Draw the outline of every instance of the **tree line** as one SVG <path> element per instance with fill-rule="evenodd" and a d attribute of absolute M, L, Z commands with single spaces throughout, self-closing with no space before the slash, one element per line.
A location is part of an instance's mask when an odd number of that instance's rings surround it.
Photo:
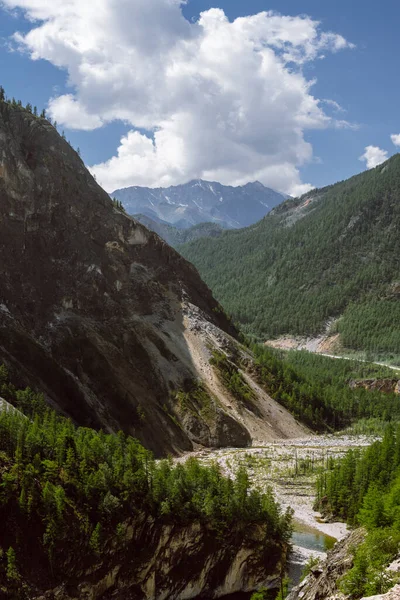
<path fill-rule="evenodd" d="M 385 164 L 332 186 L 312 192 L 301 198 L 287 201 L 275 209 L 257 224 L 245 229 L 224 232 L 217 238 L 200 239 L 179 247 L 180 252 L 196 266 L 216 297 L 247 334 L 263 340 L 283 334 L 314 335 L 323 332 L 330 318 L 345 315 L 340 327 L 344 341 L 353 348 L 366 347 L 381 354 L 398 350 L 398 309 L 394 303 L 398 298 L 398 287 L 393 297 L 393 285 L 400 280 L 400 201 L 400 155 L 395 155 Z M 357 315 L 351 307 L 355 304 L 364 306 Z M 358 323 L 356 336 L 353 323 Z"/>
<path fill-rule="evenodd" d="M 382 441 L 377 441 L 365 450 L 349 450 L 343 459 L 329 460 L 328 469 L 321 474 L 317 482 L 317 501 L 316 506 L 324 514 L 347 521 L 352 526 L 364 526 L 367 530 L 368 534 L 365 540 L 359 547 L 354 549 L 354 567 L 341 579 L 340 586 L 343 592 L 354 598 L 384 593 L 394 585 L 394 577 L 386 568 L 397 555 L 400 543 L 400 426 L 388 425 Z"/>
<path fill-rule="evenodd" d="M 393 378 L 393 371 L 377 365 L 346 360 L 336 360 L 305 351 L 292 351 L 286 352 L 259 345 L 253 345 L 252 350 L 255 357 L 256 373 L 259 381 L 272 397 L 284 406 L 299 420 L 317 432 L 335 431 L 349 426 L 362 419 L 375 419 L 385 422 L 400 420 L 400 404 L 398 394 L 388 394 L 375 390 L 367 390 L 363 388 L 350 389 L 349 383 L 350 379 L 379 378 Z"/>
<path fill-rule="evenodd" d="M 194 459 L 175 466 L 170 458 L 159 462 L 134 439 L 121 433 L 115 435 L 76 426 L 69 420 L 48 409 L 42 396 L 30 390 L 16 390 L 7 379 L 7 371 L 3 366 L 0 370 L 0 392 L 16 409 L 0 410 L 0 586 L 9 591 L 21 585 L 27 570 L 37 567 L 37 577 L 45 575 L 55 581 L 65 578 L 65 568 L 70 573 L 92 565 L 109 544 L 122 544 L 127 523 L 140 516 L 151 517 L 159 523 L 188 524 L 199 521 L 217 537 L 242 523 L 244 537 L 249 523 L 261 523 L 267 527 L 266 544 L 276 547 L 289 542 L 291 529 L 291 512 L 282 513 L 271 492 L 263 494 L 251 489 L 246 470 L 240 469 L 235 479 L 225 478 L 216 464 L 207 468 Z M 137 547 L 136 552 L 145 552 L 145 548 Z"/>

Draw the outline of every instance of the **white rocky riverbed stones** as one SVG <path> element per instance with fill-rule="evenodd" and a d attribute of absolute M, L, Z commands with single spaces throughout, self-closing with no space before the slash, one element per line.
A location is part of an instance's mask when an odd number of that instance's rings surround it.
<path fill-rule="evenodd" d="M 325 435 L 321 436 L 313 436 L 292 440 L 284 440 L 255 447 L 243 449 L 228 448 L 215 450 L 202 450 L 179 457 L 176 462 L 184 462 L 190 456 L 195 456 L 204 464 L 218 463 L 223 473 L 233 478 L 239 466 L 244 464 L 248 471 L 251 485 L 261 491 L 271 488 L 282 509 L 290 508 L 294 510 L 294 518 L 298 523 L 303 524 L 337 540 L 343 539 L 347 534 L 347 525 L 341 522 L 329 523 L 323 522 L 320 514 L 313 509 L 315 498 L 315 482 L 318 468 L 323 466 L 329 458 L 343 455 L 350 448 L 367 447 L 379 438 L 363 435 Z M 295 545 L 288 566 L 289 574 L 294 581 L 298 581 L 301 572 L 311 556 L 323 559 L 327 553 Z M 307 460 L 314 464 L 314 473 L 302 474 L 301 467 Z"/>

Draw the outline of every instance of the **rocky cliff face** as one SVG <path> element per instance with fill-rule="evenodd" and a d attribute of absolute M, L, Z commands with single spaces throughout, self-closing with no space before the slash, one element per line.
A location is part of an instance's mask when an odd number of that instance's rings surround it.
<path fill-rule="evenodd" d="M 287 600 L 345 600 L 346 596 L 339 591 L 338 586 L 339 579 L 353 566 L 353 556 L 352 549 L 362 543 L 365 538 L 365 531 L 362 529 L 356 529 L 348 536 L 339 542 L 337 542 L 332 550 L 328 552 L 327 559 L 320 565 L 314 567 L 309 575 L 295 588 L 288 595 Z"/>
<path fill-rule="evenodd" d="M 0 360 L 8 363 L 24 382 L 42 388 L 53 404 L 80 423 L 115 430 L 121 428 L 135 435 L 156 452 L 192 448 L 188 437 L 163 408 L 172 389 L 181 387 L 195 375 L 183 336 L 184 302 L 189 301 L 201 309 L 211 322 L 234 334 L 233 329 L 193 267 L 158 238 L 132 219 L 114 209 L 108 196 L 91 177 L 77 154 L 46 120 L 36 118 L 25 111 L 3 105 L 0 118 L 0 267 L 2 284 L 0 294 Z"/>
<path fill-rule="evenodd" d="M 296 587 L 287 596 L 286 600 L 351 600 L 352 596 L 344 594 L 339 588 L 339 581 L 353 566 L 353 559 L 354 549 L 365 541 L 366 531 L 360 528 L 353 531 L 344 539 L 336 543 L 333 549 L 329 551 L 326 560 L 312 568 L 310 574 Z M 364 597 L 360 600 L 398 600 L 400 597 L 400 585 L 396 584 L 391 590 L 386 593 Z M 387 571 L 397 582 L 400 571 L 400 556 L 387 567 Z"/>
<path fill-rule="evenodd" d="M 75 569 L 68 586 L 62 585 L 44 592 L 39 591 L 47 582 L 36 580 L 36 584 L 30 586 L 29 598 L 40 600 L 96 600 L 100 598 L 118 600 L 187 600 L 197 598 L 219 598 L 238 592 L 251 592 L 261 587 L 274 588 L 279 587 L 280 561 L 283 549 L 268 542 L 267 528 L 262 526 L 249 527 L 244 531 L 240 524 L 226 536 L 222 537 L 199 523 L 194 523 L 186 527 L 158 524 L 151 519 L 139 516 L 136 520 L 125 524 L 125 538 L 118 546 L 111 544 L 104 547 L 97 566 L 87 569 L 83 563 L 80 571 Z M 69 573 L 70 566 L 65 564 L 65 576 Z M 138 547 L 147 549 L 137 554 Z"/>
<path fill-rule="evenodd" d="M 76 153 L 47 120 L 35 117 L 23 109 L 1 102 L 0 107 L 0 290 L 0 362 L 6 363 L 17 385 L 29 385 L 43 391 L 51 404 L 80 424 L 116 431 L 122 428 L 158 454 L 191 450 L 196 443 L 207 445 L 249 445 L 252 437 L 246 411 L 231 409 L 219 401 L 220 391 L 210 392 L 205 372 L 194 358 L 194 346 L 202 350 L 212 342 L 202 334 L 210 327 L 213 340 L 229 338 L 233 344 L 236 332 L 194 268 L 157 236 L 113 206 L 109 197 L 95 182 Z M 209 398 L 206 403 L 192 403 L 188 415 L 177 400 L 177 392 L 189 389 L 199 380 L 204 382 Z M 200 329 L 188 338 L 194 315 Z M 293 420 L 294 431 L 301 432 Z"/>

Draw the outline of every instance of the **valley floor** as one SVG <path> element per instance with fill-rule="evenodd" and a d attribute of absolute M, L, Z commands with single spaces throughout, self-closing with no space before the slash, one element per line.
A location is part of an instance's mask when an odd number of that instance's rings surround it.
<path fill-rule="evenodd" d="M 315 498 L 315 483 L 317 475 L 327 464 L 329 458 L 343 455 L 349 448 L 365 447 L 371 444 L 376 438 L 371 436 L 351 435 L 321 435 L 281 441 L 244 449 L 229 448 L 214 450 L 203 450 L 191 453 L 177 459 L 178 463 L 187 460 L 189 456 L 194 456 L 206 465 L 217 461 L 225 475 L 234 476 L 240 465 L 246 466 L 252 486 L 262 491 L 270 487 L 283 509 L 292 508 L 295 528 L 293 539 L 294 546 L 289 565 L 289 575 L 293 581 L 297 582 L 305 564 L 312 555 L 322 559 L 325 557 L 324 542 L 343 539 L 347 533 L 347 526 L 342 522 L 329 523 L 322 520 L 320 514 L 313 509 Z M 318 540 L 322 533 L 322 543 L 313 543 L 313 540 Z"/>
<path fill-rule="evenodd" d="M 349 360 L 356 360 L 357 362 L 373 364 L 379 366 L 388 368 L 400 374 L 400 364 L 396 361 L 391 364 L 387 362 L 379 361 L 373 361 L 362 358 L 367 353 L 353 351 L 341 347 L 339 334 L 331 335 L 325 334 L 315 337 L 305 337 L 285 335 L 276 339 L 266 341 L 265 345 L 276 349 L 285 350 L 304 350 L 334 359 Z"/>

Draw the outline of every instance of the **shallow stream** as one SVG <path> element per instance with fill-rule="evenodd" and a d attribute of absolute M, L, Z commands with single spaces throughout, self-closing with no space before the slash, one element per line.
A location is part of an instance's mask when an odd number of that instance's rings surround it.
<path fill-rule="evenodd" d="M 321 532 L 314 528 L 302 523 L 294 521 L 294 529 L 292 537 L 292 541 L 293 545 L 310 550 L 325 552 L 332 548 L 336 541 L 336 539 Z"/>
<path fill-rule="evenodd" d="M 293 551 L 290 556 L 288 562 L 288 573 L 290 580 L 290 589 L 299 583 L 304 568 L 311 556 L 323 559 L 327 551 L 332 548 L 336 541 L 336 539 L 321 532 L 317 529 L 297 521 L 294 521 L 294 530 L 292 536 Z"/>
<path fill-rule="evenodd" d="M 336 541 L 336 539 L 323 533 L 316 529 L 310 526 L 294 520 L 294 529 L 292 537 L 292 543 L 294 547 L 294 551 L 289 560 L 288 569 L 291 582 L 289 587 L 290 589 L 299 583 L 300 578 L 305 565 L 311 555 L 319 556 L 332 548 Z M 250 600 L 252 593 L 237 593 L 225 597 L 220 600 Z M 271 600 L 276 597 L 276 590 L 271 590 Z"/>

